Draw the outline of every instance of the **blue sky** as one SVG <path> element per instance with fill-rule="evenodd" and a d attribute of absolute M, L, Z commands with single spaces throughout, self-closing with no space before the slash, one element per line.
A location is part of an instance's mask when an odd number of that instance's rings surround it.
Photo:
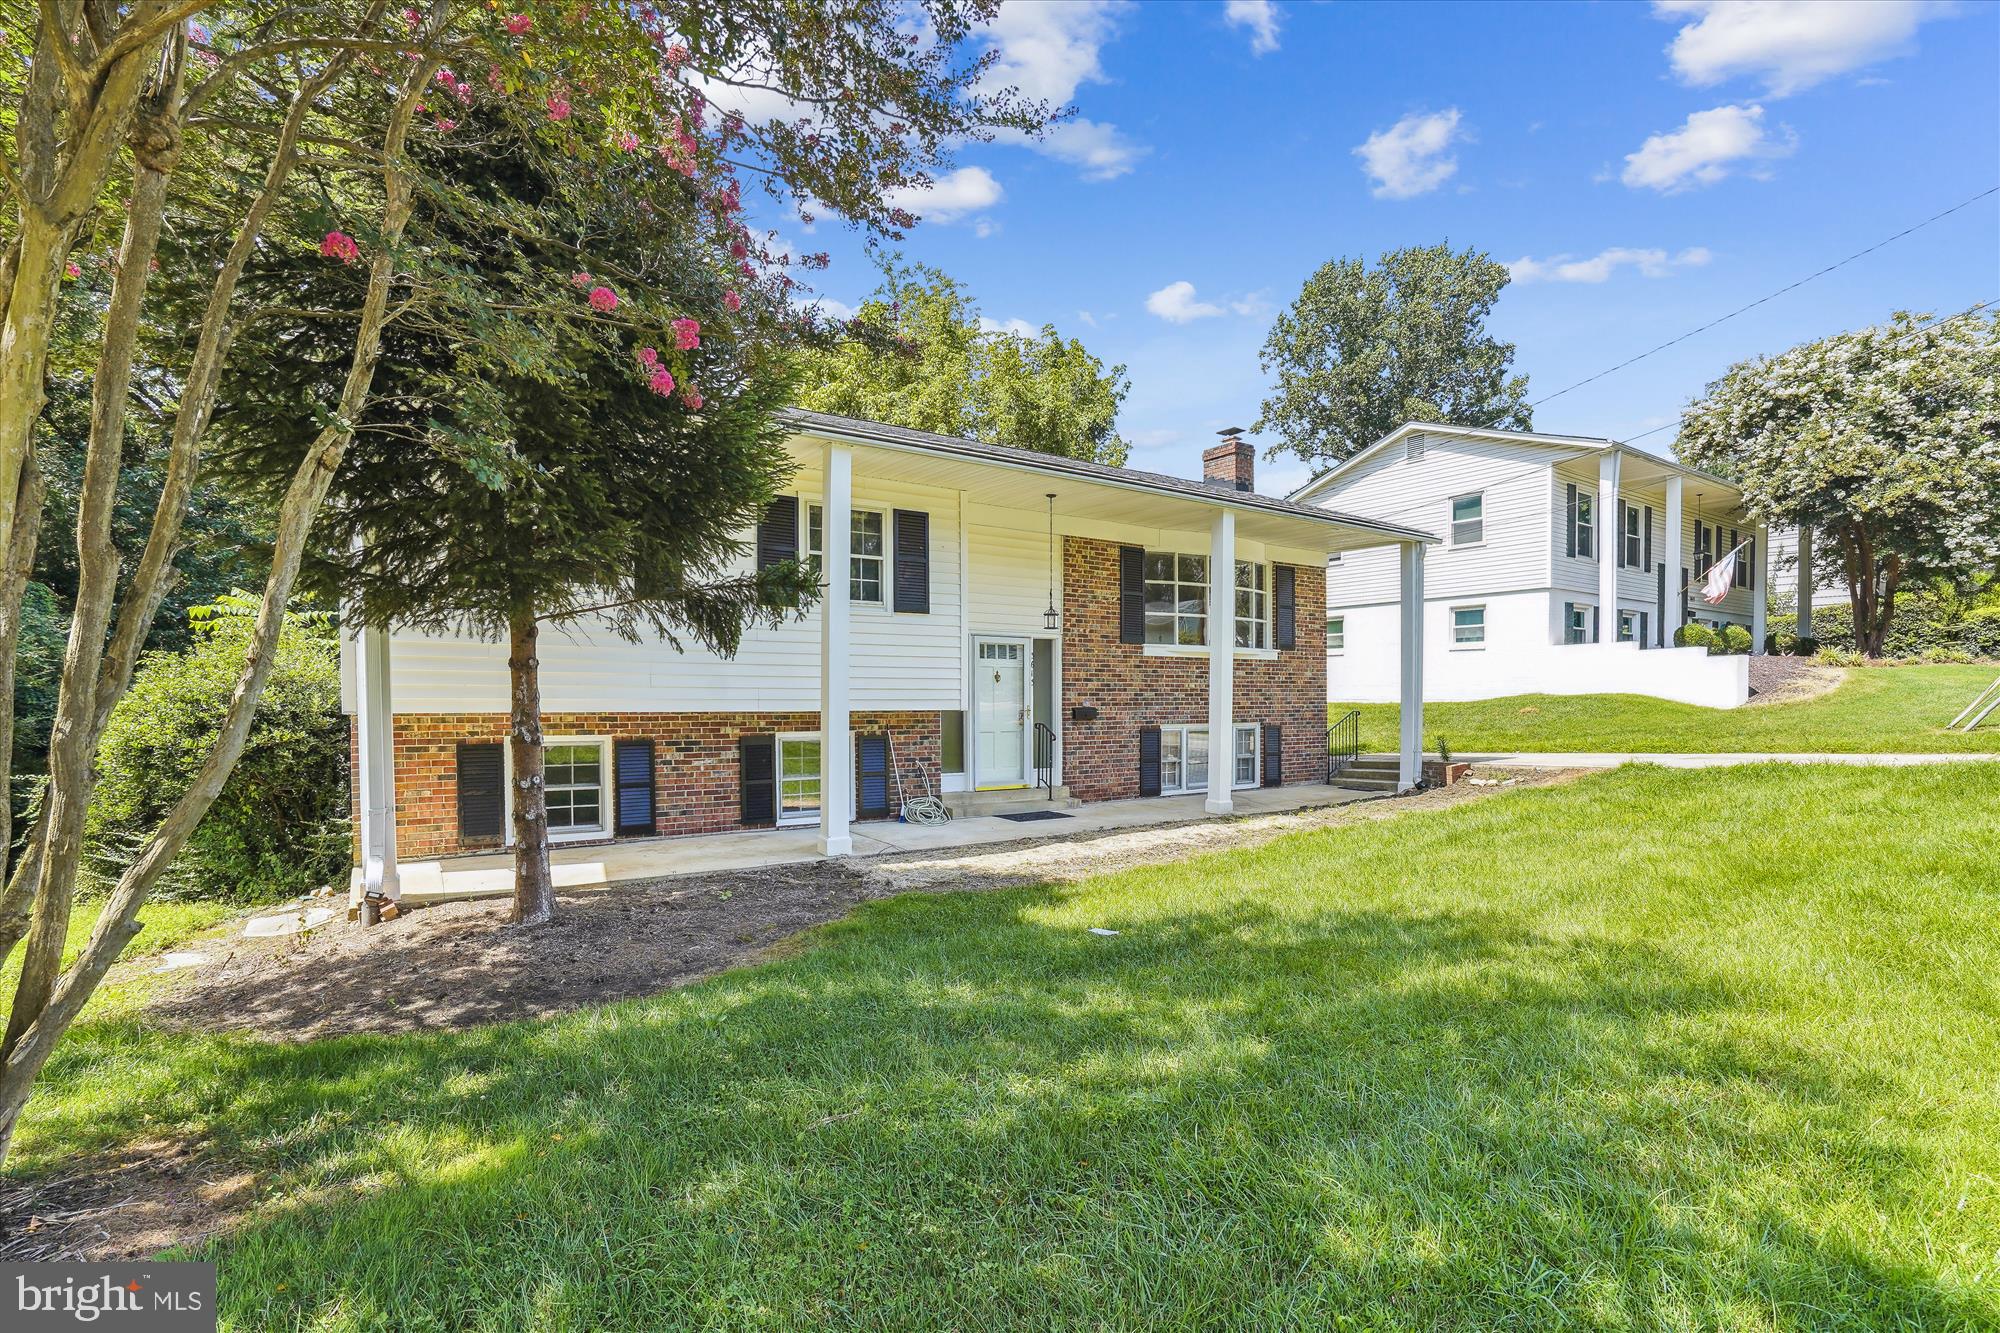
<path fill-rule="evenodd" d="M 1217 427 L 1253 422 L 1266 385 L 1256 355 L 1273 315 L 1325 259 L 1447 239 L 1521 266 L 1491 318 L 1538 398 L 1692 328 L 2000 182 L 2000 7 L 1992 4 L 1749 3 L 1573 4 L 1036 4 L 1015 0 L 987 36 L 1002 52 L 1002 72 L 1040 95 L 1075 103 L 1081 119 L 1042 146 L 972 145 L 958 171 L 910 204 L 927 219 L 903 243 L 905 256 L 937 264 L 966 283 L 991 319 L 1053 325 L 1129 371 L 1133 387 L 1120 421 L 1138 466 L 1188 475 Z M 1537 428 L 1624 438 L 1663 424 L 1734 360 L 1882 319 L 1896 307 L 1947 312 L 2000 296 L 2000 194 L 1731 322 L 1536 410 Z M 808 238 L 793 239 L 835 257 L 817 286 L 831 301 L 854 304 L 874 283 L 856 238 L 824 223 Z M 1279 492 L 1307 474 L 1293 460 L 1264 464 L 1259 489 Z M 1665 452 L 1671 429 L 1640 442 Z"/>

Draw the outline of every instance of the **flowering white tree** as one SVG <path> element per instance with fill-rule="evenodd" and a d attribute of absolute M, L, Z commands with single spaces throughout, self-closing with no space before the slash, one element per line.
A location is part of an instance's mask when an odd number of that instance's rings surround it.
<path fill-rule="evenodd" d="M 1684 461 L 1728 476 L 1744 489 L 1746 507 L 1767 523 L 1798 523 L 1818 535 L 1814 557 L 1821 576 L 1843 579 L 1849 591 L 1857 647 L 1871 658 L 1880 655 L 1900 587 L 1939 576 L 1959 577 L 2000 560 L 2000 317 L 1970 313 L 1942 320 L 1900 311 L 1885 325 L 1843 333 L 1734 366 L 1683 413 L 1677 447 Z"/>

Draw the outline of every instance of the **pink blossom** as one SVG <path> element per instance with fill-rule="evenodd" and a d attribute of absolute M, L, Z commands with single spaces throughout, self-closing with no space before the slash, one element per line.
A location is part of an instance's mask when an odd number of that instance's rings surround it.
<path fill-rule="evenodd" d="M 650 370 L 656 367 L 659 362 L 659 355 L 656 349 L 650 346 L 640 348 L 636 356 L 641 365 Z"/>
<path fill-rule="evenodd" d="M 64 268 L 64 273 L 66 278 L 73 279 L 80 277 L 81 270 L 78 264 L 73 261 L 66 261 Z"/>
<path fill-rule="evenodd" d="M 668 47 L 663 54 L 666 62 L 670 70 L 677 70 L 686 64 L 690 57 L 690 50 L 685 44 L 677 43 Z"/>
<path fill-rule="evenodd" d="M 741 310 L 742 300 L 740 294 L 733 289 L 726 292 L 723 299 L 724 307 L 732 313 Z"/>
<path fill-rule="evenodd" d="M 676 386 L 676 380 L 668 369 L 662 366 L 654 369 L 648 380 L 649 388 L 658 395 L 665 396 L 671 394 Z"/>
<path fill-rule="evenodd" d="M 568 119 L 572 112 L 571 104 L 561 93 L 549 95 L 546 105 L 549 118 L 556 121 L 562 121 Z"/>
<path fill-rule="evenodd" d="M 457 80 L 453 72 L 447 67 L 441 67 L 436 71 L 435 81 L 439 84 L 449 88 L 455 85 Z"/>
<path fill-rule="evenodd" d="M 730 246 L 731 257 L 740 260 L 747 258 L 748 252 L 747 244 L 742 240 L 733 240 Z"/>
<path fill-rule="evenodd" d="M 636 135 L 628 131 L 619 134 L 617 138 L 617 145 L 622 151 L 629 152 L 636 151 L 640 145 L 640 141 Z"/>
<path fill-rule="evenodd" d="M 355 262 L 359 256 L 358 246 L 352 237 L 336 229 L 327 233 L 320 247 L 320 252 L 323 257 L 336 258 L 347 264 Z"/>
<path fill-rule="evenodd" d="M 677 350 L 686 351 L 698 348 L 700 344 L 700 326 L 697 320 L 690 318 L 672 320 L 671 327 L 675 336 Z"/>
<path fill-rule="evenodd" d="M 756 274 L 755 270 L 747 259 L 740 264 L 740 269 L 743 275 L 747 278 L 754 278 Z"/>
<path fill-rule="evenodd" d="M 689 410 L 697 411 L 701 409 L 705 401 L 702 395 L 692 387 L 682 389 L 681 397 L 684 404 Z"/>
<path fill-rule="evenodd" d="M 529 31 L 532 26 L 532 19 L 524 14 L 516 14 L 506 19 L 504 25 L 507 32 L 514 36 L 520 36 Z"/>
<path fill-rule="evenodd" d="M 581 288 L 591 285 L 592 278 L 589 273 L 581 271 L 573 274 L 570 280 L 573 286 Z"/>
<path fill-rule="evenodd" d="M 457 121 L 447 118 L 441 117 L 436 120 L 436 128 L 441 133 L 449 133 L 457 127 Z"/>
<path fill-rule="evenodd" d="M 619 299 L 614 291 L 608 287 L 600 285 L 592 288 L 587 297 L 589 304 L 595 309 L 601 312 L 609 312 L 616 309 Z"/>

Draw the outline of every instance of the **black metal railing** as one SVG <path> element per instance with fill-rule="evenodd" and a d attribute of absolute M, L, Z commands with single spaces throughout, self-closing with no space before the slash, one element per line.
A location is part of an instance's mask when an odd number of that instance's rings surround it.
<path fill-rule="evenodd" d="M 1034 752 L 1035 786 L 1049 790 L 1050 800 L 1054 799 L 1054 778 L 1057 748 L 1057 737 L 1053 728 L 1046 723 L 1036 723 L 1034 730 Z"/>
<path fill-rule="evenodd" d="M 1332 782 L 1358 759 L 1360 751 L 1359 725 L 1361 716 L 1358 710 L 1351 710 L 1330 726 L 1328 732 L 1328 781 Z"/>

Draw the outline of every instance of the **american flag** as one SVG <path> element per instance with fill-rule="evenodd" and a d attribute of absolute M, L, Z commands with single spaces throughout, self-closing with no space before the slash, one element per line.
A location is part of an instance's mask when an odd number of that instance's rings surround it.
<path fill-rule="evenodd" d="M 1727 599 L 1734 581 L 1739 552 L 1745 548 L 1740 544 L 1713 564 L 1706 577 L 1702 592 L 1703 600 L 1712 605 L 1719 605 Z"/>

